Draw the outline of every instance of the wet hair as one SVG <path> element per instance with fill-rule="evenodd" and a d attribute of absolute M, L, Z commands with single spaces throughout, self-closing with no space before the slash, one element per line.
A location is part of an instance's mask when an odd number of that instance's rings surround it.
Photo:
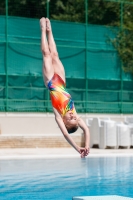
<path fill-rule="evenodd" d="M 76 126 L 70 127 L 71 128 L 66 127 L 69 134 L 76 132 L 78 128 L 77 124 Z"/>

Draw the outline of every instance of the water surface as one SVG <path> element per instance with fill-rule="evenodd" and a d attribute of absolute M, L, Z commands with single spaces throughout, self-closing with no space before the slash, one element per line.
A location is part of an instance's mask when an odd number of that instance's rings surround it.
<path fill-rule="evenodd" d="M 27 160 L 29 159 L 17 160 L 0 160 L 0 200 L 49 200 L 71 200 L 73 196 L 82 196 L 109 195 L 118 195 L 125 196 L 133 198 L 133 157 L 89 157 L 84 159 L 76 158 L 62 158 Z"/>

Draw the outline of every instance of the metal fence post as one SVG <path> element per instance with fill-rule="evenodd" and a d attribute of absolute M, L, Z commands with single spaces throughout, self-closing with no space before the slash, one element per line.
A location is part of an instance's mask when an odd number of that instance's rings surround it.
<path fill-rule="evenodd" d="M 122 68 L 123 64 L 121 59 L 121 113 L 123 113 L 123 72 Z M 121 2 L 120 5 L 120 28 L 122 32 L 123 29 L 123 2 Z"/>
<path fill-rule="evenodd" d="M 6 21 L 5 32 L 6 46 L 6 52 L 5 61 L 5 65 L 6 79 L 6 102 L 5 100 L 6 103 L 5 110 L 8 111 L 8 0 L 6 0 Z"/>
<path fill-rule="evenodd" d="M 88 80 L 87 76 L 88 66 L 88 1 L 90 0 L 85 0 L 85 86 L 86 84 L 85 88 L 86 86 L 85 95 L 85 109 L 86 113 L 88 110 L 87 109 L 88 95 Z"/>

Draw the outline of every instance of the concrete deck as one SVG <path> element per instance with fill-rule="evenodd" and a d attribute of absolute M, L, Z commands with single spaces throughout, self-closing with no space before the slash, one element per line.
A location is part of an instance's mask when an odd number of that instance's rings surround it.
<path fill-rule="evenodd" d="M 10 149 L 4 148 L 6 149 L 0 149 L 0 159 L 32 159 L 37 158 L 35 159 L 44 158 L 65 157 L 80 157 L 80 155 L 72 148 L 20 148 Z M 133 156 L 133 149 L 96 149 L 92 148 L 94 149 L 90 149 L 90 153 L 88 157 L 99 157 L 106 156 L 104 157 L 115 156 Z"/>

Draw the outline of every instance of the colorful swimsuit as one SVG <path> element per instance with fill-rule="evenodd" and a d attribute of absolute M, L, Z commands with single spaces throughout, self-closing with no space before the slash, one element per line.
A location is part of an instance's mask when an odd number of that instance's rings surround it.
<path fill-rule="evenodd" d="M 66 89 L 66 85 L 64 81 L 62 79 L 58 74 L 54 74 L 54 75 L 50 82 L 49 80 L 48 87 L 49 91 L 50 89 L 50 95 L 52 104 L 55 109 L 63 116 L 64 116 L 70 109 L 73 113 L 77 111 L 75 111 L 74 103 L 72 99 L 70 94 L 68 93 Z"/>

